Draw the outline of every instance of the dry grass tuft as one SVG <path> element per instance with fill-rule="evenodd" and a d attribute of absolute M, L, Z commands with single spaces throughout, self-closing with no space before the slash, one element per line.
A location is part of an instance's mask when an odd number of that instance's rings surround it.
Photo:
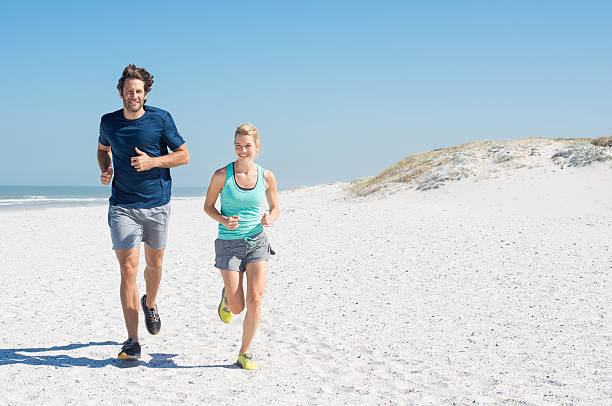
<path fill-rule="evenodd" d="M 355 182 L 349 189 L 356 194 L 361 196 L 373 193 L 381 189 L 388 181 L 394 181 L 404 183 L 408 183 L 418 176 L 429 171 L 432 165 L 432 161 L 437 157 L 445 156 L 450 151 L 458 147 L 452 147 L 411 155 L 401 160 L 394 165 L 386 169 L 378 175 L 368 178 L 360 182 Z"/>
<path fill-rule="evenodd" d="M 602 137 L 591 140 L 590 141 L 593 145 L 603 147 L 612 147 L 612 136 L 608 137 Z"/>

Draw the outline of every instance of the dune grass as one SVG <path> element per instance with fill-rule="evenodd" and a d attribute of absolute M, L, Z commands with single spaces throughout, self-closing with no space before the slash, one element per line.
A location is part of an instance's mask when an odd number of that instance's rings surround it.
<path fill-rule="evenodd" d="M 604 147 L 612 147 L 612 136 L 608 137 L 600 137 L 589 141 L 594 145 Z"/>
<path fill-rule="evenodd" d="M 385 170 L 378 175 L 354 182 L 349 188 L 353 193 L 363 196 L 376 192 L 389 182 L 409 183 L 427 173 L 432 171 L 433 168 L 447 164 L 456 159 L 455 154 L 461 151 L 472 149 L 483 142 L 471 142 L 459 145 L 411 155 L 401 160 Z"/>
<path fill-rule="evenodd" d="M 420 190 L 425 190 L 433 188 L 447 180 L 453 180 L 460 179 L 473 174 L 469 166 L 474 161 L 483 159 L 494 165 L 503 165 L 513 163 L 513 168 L 520 168 L 528 165 L 522 160 L 542 143 L 563 142 L 567 146 L 576 146 L 584 144 L 590 144 L 603 147 L 612 147 L 612 137 L 603 137 L 595 139 L 587 138 L 551 138 L 536 137 L 525 139 L 513 140 L 475 141 L 459 145 L 411 155 L 384 170 L 380 174 L 370 177 L 358 179 L 352 182 L 349 190 L 359 196 L 365 196 L 376 192 L 393 183 L 411 183 Z M 509 144 L 519 146 L 519 151 L 515 151 L 511 154 L 503 149 Z M 608 159 L 608 154 L 604 152 L 604 158 Z M 441 168 L 446 165 L 453 167 Z M 489 171 L 498 171 L 493 168 Z"/>
<path fill-rule="evenodd" d="M 443 156 L 457 147 L 451 147 L 427 152 L 419 153 L 406 157 L 377 175 L 359 182 L 354 183 L 349 189 L 358 195 L 366 195 L 378 191 L 388 180 L 393 180 L 405 183 L 410 182 L 413 178 L 430 170 L 435 158 Z"/>

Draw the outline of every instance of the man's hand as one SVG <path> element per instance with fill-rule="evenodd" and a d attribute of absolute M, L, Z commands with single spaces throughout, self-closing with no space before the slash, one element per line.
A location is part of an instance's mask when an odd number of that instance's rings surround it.
<path fill-rule="evenodd" d="M 149 170 L 155 167 L 155 163 L 153 158 L 149 156 L 145 153 L 141 151 L 135 146 L 135 150 L 138 156 L 131 158 L 131 164 L 138 172 L 145 171 Z"/>
<path fill-rule="evenodd" d="M 106 171 L 107 172 L 103 172 L 100 177 L 100 180 L 103 185 L 108 185 L 110 182 L 112 178 L 113 172 L 113 170 L 111 166 L 109 166 Z"/>

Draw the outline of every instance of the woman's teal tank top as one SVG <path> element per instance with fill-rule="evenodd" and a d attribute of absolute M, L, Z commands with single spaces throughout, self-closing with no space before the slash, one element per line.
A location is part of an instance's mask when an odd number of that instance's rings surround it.
<path fill-rule="evenodd" d="M 234 171 L 234 162 L 227 164 L 226 171 L 226 179 L 225 184 L 220 194 L 221 204 L 221 214 L 228 217 L 237 215 L 240 219 L 238 228 L 230 230 L 220 223 L 219 226 L 218 238 L 226 240 L 233 239 L 244 238 L 263 231 L 263 227 L 261 223 L 261 218 L 263 214 L 263 208 L 266 197 L 266 188 L 263 173 L 263 169 L 260 165 L 256 165 L 258 173 L 256 186 L 252 189 L 243 189 L 238 186 L 235 180 Z"/>

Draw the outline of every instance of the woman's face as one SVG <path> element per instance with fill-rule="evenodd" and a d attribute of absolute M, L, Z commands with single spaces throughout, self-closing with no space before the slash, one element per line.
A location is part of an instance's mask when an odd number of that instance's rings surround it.
<path fill-rule="evenodd" d="M 248 135 L 239 135 L 235 137 L 235 151 L 237 156 L 239 160 L 253 160 L 256 156 L 258 149 L 254 141 L 252 136 Z"/>

